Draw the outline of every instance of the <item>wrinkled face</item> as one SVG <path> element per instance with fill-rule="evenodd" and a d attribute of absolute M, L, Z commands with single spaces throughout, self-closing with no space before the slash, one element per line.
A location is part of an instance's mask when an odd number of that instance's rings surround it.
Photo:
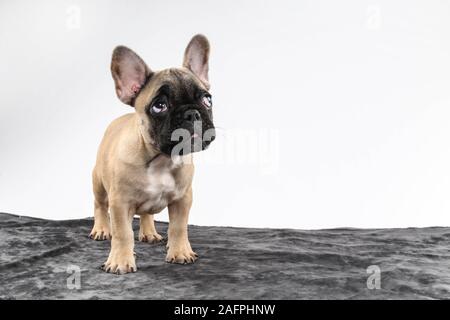
<path fill-rule="evenodd" d="M 186 69 L 177 69 L 173 68 L 154 73 L 148 81 L 135 101 L 135 108 L 141 119 L 141 127 L 149 137 L 157 149 L 168 155 L 182 155 L 206 149 L 215 138 L 215 132 L 212 113 L 212 98 L 206 87 L 193 73 Z"/>
<path fill-rule="evenodd" d="M 215 137 L 215 131 L 212 119 L 212 98 L 209 92 L 208 66 L 210 46 L 207 38 L 202 35 L 196 35 L 191 40 L 185 50 L 182 68 L 172 68 L 157 72 L 152 71 L 142 59 L 132 50 L 123 46 L 116 47 L 112 54 L 111 70 L 115 85 L 116 94 L 121 101 L 135 108 L 139 120 L 140 132 L 146 142 L 150 144 L 156 149 L 168 155 L 183 155 L 206 149 Z"/>

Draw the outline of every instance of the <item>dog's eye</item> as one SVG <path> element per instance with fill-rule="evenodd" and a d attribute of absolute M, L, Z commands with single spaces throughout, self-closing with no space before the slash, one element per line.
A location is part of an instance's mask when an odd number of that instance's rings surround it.
<path fill-rule="evenodd" d="M 212 98 L 209 94 L 205 94 L 204 96 L 203 94 L 202 101 L 203 105 L 209 109 L 212 107 Z"/>
<path fill-rule="evenodd" d="M 154 113 L 159 113 L 163 112 L 167 110 L 167 103 L 166 99 L 159 99 L 152 105 L 151 110 Z"/>

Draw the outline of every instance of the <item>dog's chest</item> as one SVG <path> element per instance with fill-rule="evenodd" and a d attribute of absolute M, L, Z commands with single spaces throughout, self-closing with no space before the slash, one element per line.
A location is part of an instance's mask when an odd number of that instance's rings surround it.
<path fill-rule="evenodd" d="M 176 179 L 176 174 L 177 166 L 170 160 L 162 159 L 150 165 L 146 171 L 144 187 L 143 191 L 145 199 L 139 209 L 139 213 L 157 213 L 164 209 L 169 203 L 182 197 L 185 191 L 185 186 L 179 183 Z"/>

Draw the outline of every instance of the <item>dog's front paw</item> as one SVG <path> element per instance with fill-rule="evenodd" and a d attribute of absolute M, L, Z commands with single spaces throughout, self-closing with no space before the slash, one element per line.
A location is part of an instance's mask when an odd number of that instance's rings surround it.
<path fill-rule="evenodd" d="M 94 226 L 90 234 L 89 233 L 89 238 L 90 238 L 97 241 L 109 240 L 111 239 L 111 235 L 110 231 L 109 226 L 105 225 L 100 225 L 94 224 Z"/>
<path fill-rule="evenodd" d="M 102 270 L 108 273 L 123 274 L 135 272 L 137 271 L 135 260 L 133 253 L 124 255 L 111 253 L 107 261 L 101 267 Z"/>
<path fill-rule="evenodd" d="M 173 263 L 182 264 L 186 264 L 193 263 L 197 260 L 198 256 L 191 248 L 191 247 L 188 241 L 187 243 L 178 244 L 172 245 L 173 244 L 168 245 L 168 252 L 166 258 L 166 262 Z"/>
<path fill-rule="evenodd" d="M 140 232 L 138 237 L 139 241 L 144 242 L 152 243 L 153 244 L 161 242 L 163 239 L 163 238 L 160 234 L 156 233 L 149 233 L 145 234 L 141 232 Z"/>

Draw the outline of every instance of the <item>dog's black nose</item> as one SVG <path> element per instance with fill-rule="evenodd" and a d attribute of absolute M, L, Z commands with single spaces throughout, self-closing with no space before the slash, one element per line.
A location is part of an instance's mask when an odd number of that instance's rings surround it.
<path fill-rule="evenodd" d="M 184 120 L 190 121 L 191 122 L 198 121 L 201 119 L 201 115 L 199 111 L 194 109 L 190 109 L 190 110 L 185 111 L 184 116 Z"/>

